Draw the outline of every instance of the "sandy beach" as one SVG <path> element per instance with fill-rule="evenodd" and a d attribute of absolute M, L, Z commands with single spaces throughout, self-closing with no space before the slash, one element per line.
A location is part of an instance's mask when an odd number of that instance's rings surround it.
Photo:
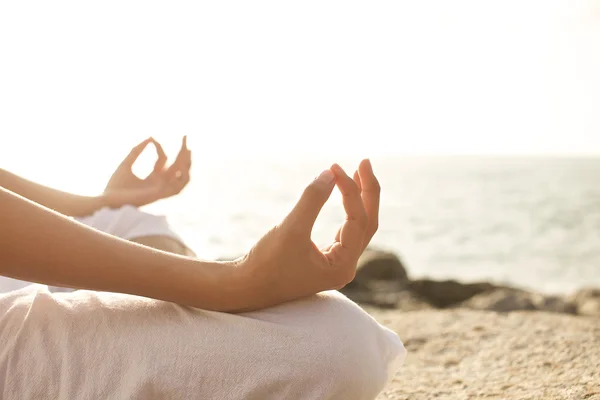
<path fill-rule="evenodd" d="M 409 311 L 389 310 L 365 307 L 378 321 L 398 333 L 403 340 L 408 351 L 408 356 L 405 365 L 376 400 L 430 399 L 600 399 L 600 318 L 533 311 L 518 311 L 506 313 L 462 309 Z"/>
<path fill-rule="evenodd" d="M 566 295 L 546 295 L 514 287 L 503 286 L 488 282 L 439 281 L 428 279 L 412 279 L 402 262 L 395 254 L 378 250 L 368 250 L 362 255 L 356 279 L 343 292 L 356 301 L 377 320 L 400 336 L 408 351 L 406 362 L 376 400 L 426 399 L 600 399 L 600 288 L 588 287 Z"/>

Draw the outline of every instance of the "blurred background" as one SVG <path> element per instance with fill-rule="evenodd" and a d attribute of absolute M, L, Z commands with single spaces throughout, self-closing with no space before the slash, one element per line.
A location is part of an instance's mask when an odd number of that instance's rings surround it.
<path fill-rule="evenodd" d="M 323 2 L 116 2 L 0 2 L 0 166 L 41 183 L 82 194 L 98 194 L 122 158 L 139 142 L 152 135 L 174 156 L 185 133 L 194 156 L 191 183 L 181 195 L 148 207 L 167 216 L 201 258 L 240 256 L 291 209 L 307 182 L 335 161 L 352 173 L 362 157 L 370 157 L 382 184 L 381 225 L 372 243 L 400 254 L 412 276 L 473 280 L 484 279 L 557 294 L 600 282 L 600 112 L 600 2 L 591 0 L 441 1 Z M 319 245 L 331 241 L 344 216 L 337 193 L 326 206 L 312 235 Z M 148 150 L 134 168 L 141 177 L 149 172 L 155 156 Z"/>

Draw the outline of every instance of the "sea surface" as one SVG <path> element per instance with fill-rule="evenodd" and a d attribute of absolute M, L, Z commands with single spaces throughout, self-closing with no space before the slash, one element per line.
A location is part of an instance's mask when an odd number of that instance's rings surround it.
<path fill-rule="evenodd" d="M 382 186 L 380 227 L 371 245 L 391 250 L 400 256 L 412 277 L 454 278 L 466 281 L 485 280 L 511 284 L 548 293 L 567 293 L 584 286 L 600 286 L 600 158 L 582 158 L 389 157 L 371 159 Z M 267 161 L 248 158 L 248 160 L 195 162 L 191 185 L 178 197 L 149 207 L 152 211 L 168 215 L 172 223 L 198 255 L 208 259 L 235 257 L 245 253 L 269 229 L 283 218 L 296 202 L 304 187 L 334 160 L 316 159 Z M 334 193 L 315 225 L 313 239 L 319 246 L 330 242 L 344 217 L 340 194 Z M 351 173 L 359 160 L 347 159 L 340 164 Z"/>

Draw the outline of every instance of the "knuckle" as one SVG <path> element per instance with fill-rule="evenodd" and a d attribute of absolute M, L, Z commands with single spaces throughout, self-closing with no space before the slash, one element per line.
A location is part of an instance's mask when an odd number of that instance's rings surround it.
<path fill-rule="evenodd" d="M 350 266 L 344 267 L 339 269 L 334 276 L 332 282 L 332 286 L 336 291 L 344 287 L 354 280 L 356 273 L 356 268 L 355 264 Z"/>
<path fill-rule="evenodd" d="M 361 190 L 356 183 L 353 182 L 350 186 L 349 184 L 349 192 L 348 194 L 352 196 L 360 196 L 361 192 Z"/>
<path fill-rule="evenodd" d="M 378 221 L 371 221 L 370 226 L 368 230 L 368 232 L 371 236 L 375 234 L 378 231 L 379 225 Z"/>
<path fill-rule="evenodd" d="M 356 269 L 354 268 L 348 268 L 341 274 L 340 275 L 340 279 L 339 284 L 342 288 L 344 287 L 354 280 L 356 273 Z"/>
<path fill-rule="evenodd" d="M 344 280 L 346 285 L 354 280 L 356 275 L 356 268 L 354 265 L 351 269 L 350 267 L 347 272 Z"/>
<path fill-rule="evenodd" d="M 372 179 L 371 185 L 373 186 L 373 190 L 377 190 L 380 191 L 381 189 L 381 184 L 379 183 L 379 179 L 376 178 L 378 177 L 373 176 Z"/>
<path fill-rule="evenodd" d="M 298 216 L 294 215 L 294 213 L 291 213 L 285 218 L 281 224 L 277 226 L 278 231 L 288 237 L 298 239 L 305 236 L 305 229 L 302 223 L 298 223 Z"/>
<path fill-rule="evenodd" d="M 379 193 L 381 192 L 381 186 L 378 180 L 374 176 L 372 185 L 373 189 L 374 192 Z"/>
<path fill-rule="evenodd" d="M 286 221 L 289 223 L 285 224 L 284 229 L 286 233 L 293 237 L 298 237 L 303 236 L 304 232 L 304 230 L 301 225 L 297 223 L 293 223 L 293 221 Z"/>
<path fill-rule="evenodd" d="M 369 220 L 366 214 L 367 213 L 364 213 L 362 214 L 356 218 L 356 221 L 361 228 L 365 230 L 369 227 Z"/>

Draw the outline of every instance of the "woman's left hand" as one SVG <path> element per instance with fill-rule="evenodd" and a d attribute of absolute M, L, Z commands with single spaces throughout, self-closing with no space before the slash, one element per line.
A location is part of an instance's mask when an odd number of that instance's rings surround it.
<path fill-rule="evenodd" d="M 184 135 L 181 148 L 174 163 L 166 167 L 167 158 L 161 145 L 155 140 L 151 138 L 145 140 L 133 148 L 129 154 L 121 163 L 111 177 L 105 189 L 104 194 L 107 205 L 114 208 L 126 205 L 142 206 L 180 193 L 190 180 L 191 152 L 187 147 L 187 139 Z M 157 160 L 151 173 L 144 179 L 139 178 L 133 173 L 132 168 L 134 163 L 149 144 L 154 145 L 157 153 Z"/>

